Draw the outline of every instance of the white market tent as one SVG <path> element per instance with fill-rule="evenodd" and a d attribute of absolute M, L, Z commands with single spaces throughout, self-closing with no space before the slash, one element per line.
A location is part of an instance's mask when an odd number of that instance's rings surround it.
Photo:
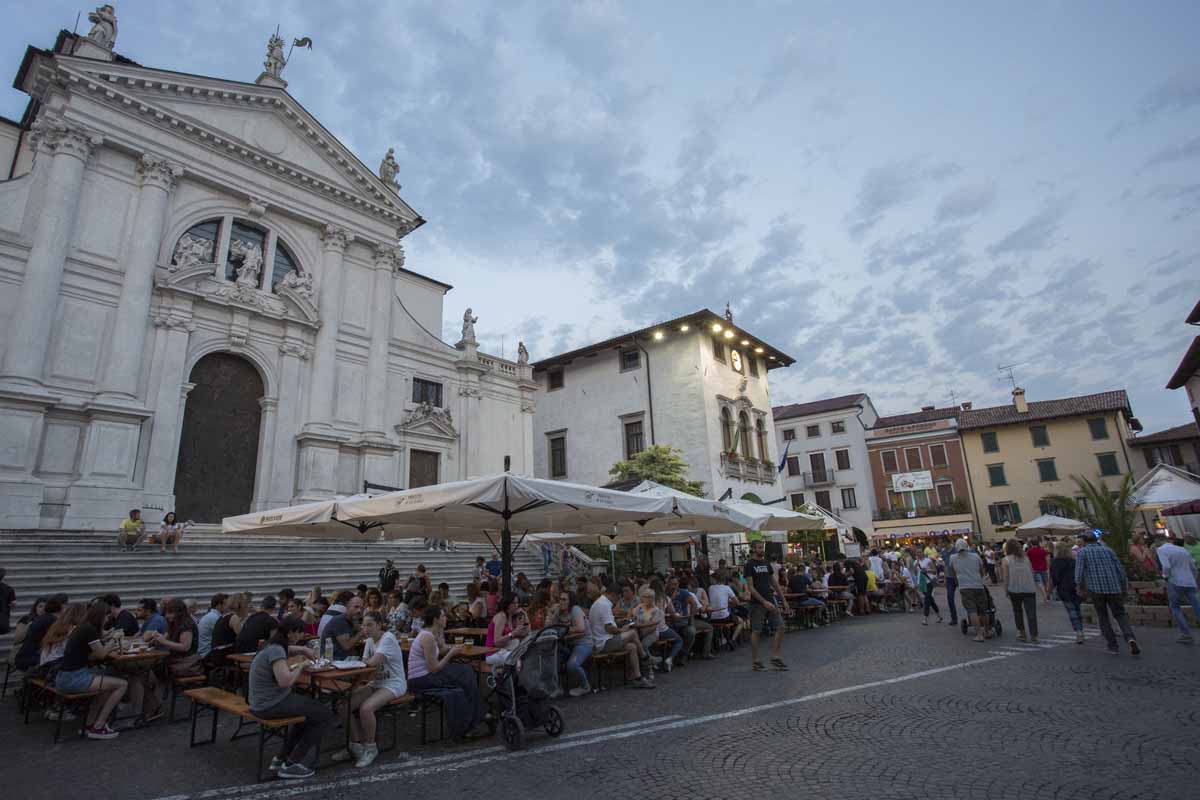
<path fill-rule="evenodd" d="M 1044 535 L 1063 535 L 1088 528 L 1086 523 L 1072 519 L 1050 514 L 1043 514 L 1019 526 L 1016 531 L 1016 536 L 1023 539 Z"/>
<path fill-rule="evenodd" d="M 1134 484 L 1129 503 L 1136 510 L 1155 510 L 1200 499 L 1200 476 L 1170 465 L 1158 464 Z"/>

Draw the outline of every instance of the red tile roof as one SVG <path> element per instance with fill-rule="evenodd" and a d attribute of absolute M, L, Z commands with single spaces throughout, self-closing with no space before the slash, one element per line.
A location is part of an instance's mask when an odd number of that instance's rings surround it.
<path fill-rule="evenodd" d="M 1128 443 L 1132 446 L 1148 446 L 1154 444 L 1166 442 L 1200 438 L 1200 428 L 1196 423 L 1192 422 L 1150 434 L 1129 438 Z"/>
<path fill-rule="evenodd" d="M 848 395 L 803 403 L 787 404 L 773 407 L 773 416 L 776 421 L 801 417 L 844 409 L 860 407 L 868 400 L 867 395 L 862 393 Z"/>
<path fill-rule="evenodd" d="M 1200 371 L 1200 336 L 1196 336 L 1166 387 L 1170 389 L 1177 389 L 1183 387 L 1193 375 Z"/>
<path fill-rule="evenodd" d="M 1133 417 L 1128 395 L 1124 389 L 1080 396 L 1043 401 L 1028 402 L 1028 412 L 1019 414 L 1013 404 L 962 411 L 959 416 L 959 430 L 966 430 L 1043 420 L 1108 412 L 1122 412 L 1129 418 Z"/>
<path fill-rule="evenodd" d="M 880 417 L 873 427 L 877 429 L 945 419 L 956 418 L 962 413 L 958 407 L 946 407 L 884 417 Z"/>

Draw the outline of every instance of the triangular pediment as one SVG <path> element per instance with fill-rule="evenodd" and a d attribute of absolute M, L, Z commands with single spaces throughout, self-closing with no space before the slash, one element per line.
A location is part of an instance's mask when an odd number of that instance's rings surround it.
<path fill-rule="evenodd" d="M 78 91 L 85 91 L 95 97 L 139 112 L 143 119 L 198 141 L 313 191 L 320 191 L 381 217 L 393 218 L 405 233 L 424 221 L 400 196 L 330 133 L 286 91 L 276 88 L 150 69 L 127 64 L 57 56 L 60 76 Z"/>
<path fill-rule="evenodd" d="M 459 435 L 447 410 L 419 406 L 408 413 L 406 420 L 395 427 L 396 432 L 403 438 L 408 436 L 425 437 L 444 440 L 457 439 Z"/>

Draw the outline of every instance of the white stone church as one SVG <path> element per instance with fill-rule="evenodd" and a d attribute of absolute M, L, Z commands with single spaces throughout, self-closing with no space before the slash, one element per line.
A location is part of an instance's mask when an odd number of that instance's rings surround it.
<path fill-rule="evenodd" d="M 376 172 L 368 168 L 286 92 L 284 41 L 271 36 L 263 73 L 252 83 L 146 68 L 116 53 L 117 23 L 111 6 L 88 15 L 93 24 L 87 35 L 61 32 L 52 49 L 28 48 L 14 83 L 31 97 L 23 120 L 0 122 L 0 528 L 112 528 L 135 506 L 153 523 L 169 509 L 198 522 L 217 522 L 223 516 L 362 490 L 363 482 L 403 488 L 499 471 L 510 455 L 514 472 L 533 472 L 532 420 L 536 387 L 528 366 L 478 353 L 470 309 L 457 346 L 440 341 L 444 299 L 451 286 L 407 268 L 401 240 L 425 222 L 399 195 L 396 162 L 389 151 Z"/>

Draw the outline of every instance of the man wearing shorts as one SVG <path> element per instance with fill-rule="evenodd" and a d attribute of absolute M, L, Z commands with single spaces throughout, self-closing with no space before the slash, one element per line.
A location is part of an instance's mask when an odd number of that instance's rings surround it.
<path fill-rule="evenodd" d="M 762 635 L 771 636 L 771 664 L 773 669 L 782 671 L 788 669 L 780 654 L 783 635 L 783 622 L 780 605 L 786 612 L 788 608 L 777 578 L 769 563 L 764 558 L 765 545 L 761 540 L 752 543 L 751 558 L 745 563 L 743 573 L 749 583 L 750 601 L 752 666 L 753 671 L 765 671 L 766 667 L 759 659 L 759 643 Z"/>
<path fill-rule="evenodd" d="M 1040 587 L 1040 591 L 1043 595 L 1043 601 L 1048 604 L 1051 600 L 1051 592 L 1052 588 L 1049 576 L 1049 554 L 1041 545 L 1041 539 L 1035 539 L 1032 544 L 1026 551 L 1026 555 L 1030 563 L 1036 585 Z"/>
<path fill-rule="evenodd" d="M 954 553 L 951 557 L 949 567 L 955 576 L 961 600 L 971 625 L 975 626 L 976 633 L 975 641 L 980 642 L 992 637 L 987 617 L 988 600 L 984 582 L 984 565 L 979 555 L 971 550 L 966 540 L 958 539 L 954 546 Z"/>

